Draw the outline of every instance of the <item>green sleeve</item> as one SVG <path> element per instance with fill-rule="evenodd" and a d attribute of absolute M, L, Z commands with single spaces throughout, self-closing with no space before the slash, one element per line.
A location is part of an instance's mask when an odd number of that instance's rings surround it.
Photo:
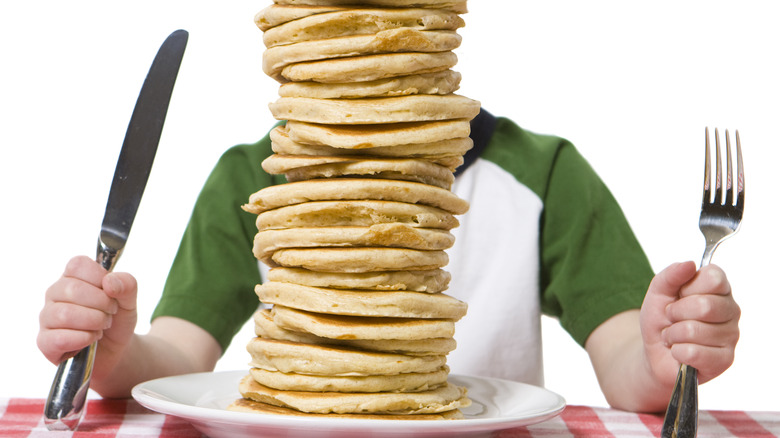
<path fill-rule="evenodd" d="M 245 212 L 240 208 L 255 191 L 280 181 L 262 171 L 261 161 L 271 153 L 270 141 L 267 136 L 256 144 L 236 146 L 225 152 L 212 171 L 200 193 L 165 284 L 162 296 L 151 318 L 162 316 L 174 316 L 190 321 L 211 333 L 225 351 L 234 336 L 260 304 L 253 288 L 260 280 L 258 264 L 252 253 L 253 238 L 256 233 L 255 215 Z"/>
<path fill-rule="evenodd" d="M 540 239 L 542 311 L 559 318 L 561 324 L 579 344 L 583 345 L 592 331 L 610 317 L 626 310 L 640 308 L 653 273 L 651 267 L 616 200 L 591 167 L 570 143 L 562 141 L 556 151 L 542 196 L 544 205 L 541 221 Z"/>

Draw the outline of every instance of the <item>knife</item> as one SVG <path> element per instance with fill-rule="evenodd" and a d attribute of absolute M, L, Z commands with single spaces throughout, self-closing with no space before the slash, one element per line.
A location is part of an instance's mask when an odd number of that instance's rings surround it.
<path fill-rule="evenodd" d="M 187 30 L 177 30 L 169 35 L 160 48 L 153 61 L 142 87 L 130 120 L 117 163 L 98 240 L 96 261 L 108 271 L 112 270 L 125 245 L 150 172 L 161 134 L 170 99 L 188 38 Z M 97 345 L 96 341 L 59 364 L 44 410 L 44 422 L 49 430 L 75 430 L 82 419 Z"/>

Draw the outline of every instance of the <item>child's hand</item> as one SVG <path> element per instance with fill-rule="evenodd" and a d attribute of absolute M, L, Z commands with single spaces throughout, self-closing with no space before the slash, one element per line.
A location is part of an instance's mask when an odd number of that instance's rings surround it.
<path fill-rule="evenodd" d="M 740 316 L 740 310 L 731 293 L 731 287 L 723 270 L 714 265 L 708 265 L 697 271 L 693 261 L 672 265 L 656 275 L 650 285 L 640 312 L 640 325 L 647 358 L 651 371 L 661 383 L 673 387 L 680 362 L 697 368 L 700 383 L 706 382 L 721 374 L 733 363 L 735 347 L 739 337 L 738 323 Z"/>
<path fill-rule="evenodd" d="M 133 336 L 137 318 L 136 308 L 137 286 L 136 280 L 128 273 L 109 273 L 93 260 L 82 255 L 69 261 L 62 276 L 46 292 L 46 300 L 39 317 L 40 328 L 37 340 L 38 347 L 47 359 L 53 363 L 57 364 L 97 340 L 101 340 L 100 355 L 112 358 L 106 365 L 110 367 L 118 358 Z"/>

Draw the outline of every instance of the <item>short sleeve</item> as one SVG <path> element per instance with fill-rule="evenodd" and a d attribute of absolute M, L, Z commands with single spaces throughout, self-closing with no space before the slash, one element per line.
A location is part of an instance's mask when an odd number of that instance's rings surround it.
<path fill-rule="evenodd" d="M 253 287 L 261 281 L 258 264 L 252 252 L 256 216 L 243 211 L 241 207 L 255 191 L 277 182 L 260 168 L 262 160 L 271 153 L 270 141 L 267 136 L 256 144 L 236 146 L 225 152 L 212 171 L 198 197 L 166 281 L 162 296 L 151 318 L 173 316 L 187 320 L 201 327 L 214 336 L 224 351 L 238 331 L 257 308 L 259 303 Z"/>
<path fill-rule="evenodd" d="M 558 317 L 561 324 L 579 344 L 583 345 L 592 331 L 610 317 L 627 310 L 639 308 L 654 272 L 616 200 L 592 168 L 572 145 L 564 142 L 558 148 L 543 195 L 544 208 L 541 220 L 540 241 L 542 310 L 547 314 Z"/>

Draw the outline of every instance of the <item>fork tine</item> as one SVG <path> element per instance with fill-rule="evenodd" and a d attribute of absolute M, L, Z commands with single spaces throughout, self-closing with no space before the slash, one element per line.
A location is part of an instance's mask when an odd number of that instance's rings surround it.
<path fill-rule="evenodd" d="M 709 128 L 705 127 L 705 154 L 704 177 L 703 198 L 702 203 L 706 204 L 710 203 L 711 195 L 711 176 L 710 145 L 709 134 L 708 129 Z"/>
<path fill-rule="evenodd" d="M 719 137 L 719 133 L 717 128 L 715 128 L 715 151 L 716 161 L 715 168 L 716 172 L 715 181 L 715 189 L 713 202 L 719 204 L 722 202 L 722 172 L 721 153 Z"/>
<path fill-rule="evenodd" d="M 725 188 L 726 188 L 724 204 L 728 206 L 733 205 L 732 173 L 732 167 L 731 148 L 729 132 L 728 130 L 725 130 L 726 149 L 726 179 Z"/>
<path fill-rule="evenodd" d="M 736 130 L 736 142 L 737 164 L 737 194 L 736 207 L 741 213 L 744 207 L 744 186 L 745 186 L 741 146 L 739 134 L 739 130 Z"/>

